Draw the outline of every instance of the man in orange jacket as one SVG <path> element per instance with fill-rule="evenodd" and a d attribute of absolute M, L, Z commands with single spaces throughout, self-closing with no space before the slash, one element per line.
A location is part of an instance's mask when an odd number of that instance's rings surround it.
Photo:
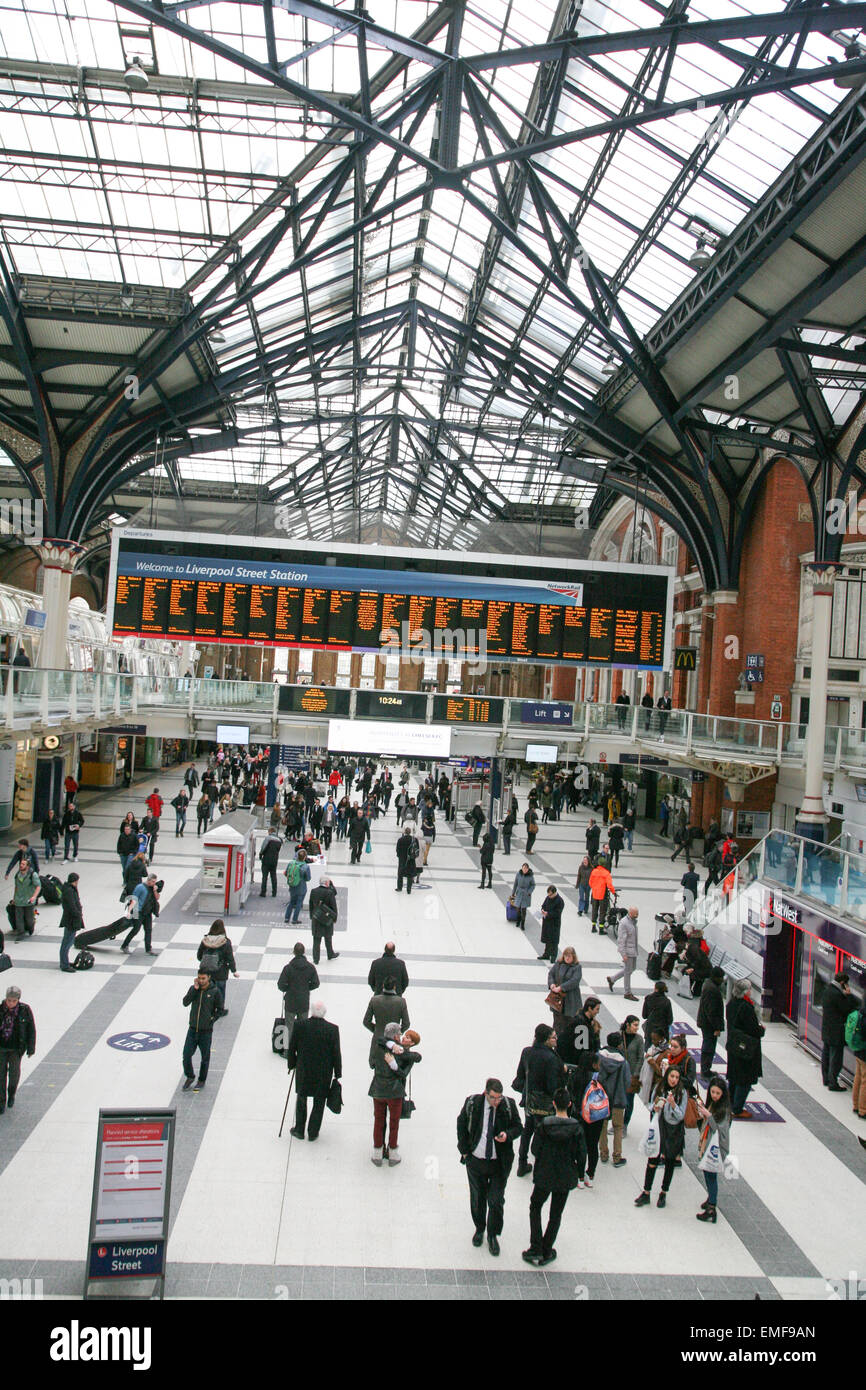
<path fill-rule="evenodd" d="M 616 892 L 610 872 L 603 864 L 599 864 L 592 871 L 589 878 L 592 932 L 595 933 L 597 929 L 596 922 L 600 919 L 601 924 L 598 930 L 603 932 L 607 911 L 608 895 Z"/>
<path fill-rule="evenodd" d="M 159 820 L 164 803 L 162 797 L 160 796 L 158 788 L 154 788 L 153 792 L 146 800 L 146 804 L 152 816 Z"/>

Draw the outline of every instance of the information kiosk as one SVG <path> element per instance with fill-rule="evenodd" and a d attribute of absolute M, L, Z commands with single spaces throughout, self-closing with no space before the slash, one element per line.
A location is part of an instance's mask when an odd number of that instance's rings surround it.
<path fill-rule="evenodd" d="M 202 837 L 202 861 L 200 874 L 198 912 L 227 917 L 240 912 L 251 890 L 255 860 L 254 853 L 254 832 L 257 825 L 248 810 L 238 810 L 218 819 Z"/>

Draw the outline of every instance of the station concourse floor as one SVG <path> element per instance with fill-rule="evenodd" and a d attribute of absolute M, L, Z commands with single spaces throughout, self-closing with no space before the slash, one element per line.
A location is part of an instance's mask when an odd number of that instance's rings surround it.
<path fill-rule="evenodd" d="M 350 867 L 347 841 L 332 845 L 328 869 L 348 905 L 334 938 L 339 960 L 320 963 L 321 998 L 341 1032 L 345 1108 L 338 1118 L 327 1112 L 316 1144 L 277 1135 L 289 1080 L 284 1062 L 271 1052 L 271 1025 L 281 1006 L 276 981 L 296 939 L 312 946 L 306 909 L 299 928 L 282 923 L 287 892 L 280 872 L 280 896 L 227 921 L 241 978 L 227 982 L 228 1016 L 216 1024 L 208 1085 L 201 1093 L 182 1092 L 181 1051 L 188 1021 L 181 1000 L 196 971 L 196 948 L 211 918 L 196 914 L 197 839 L 194 816 L 178 840 L 171 806 L 183 768 L 86 803 L 77 870 L 87 927 L 105 924 L 120 914 L 116 831 L 127 808 L 139 815 L 154 782 L 167 802 L 153 868 L 166 880 L 150 958 L 139 935 L 129 957 L 120 953 L 120 938 L 97 949 L 94 969 L 65 975 L 58 970 L 59 908 L 41 905 L 34 938 L 7 945 L 15 966 L 1 981 L 18 984 L 36 1014 L 37 1054 L 24 1063 L 16 1107 L 0 1117 L 0 1168 L 5 1218 L 0 1227 L 0 1277 L 42 1277 L 45 1297 L 77 1297 L 82 1289 L 99 1107 L 175 1107 L 177 1114 L 166 1296 L 175 1298 L 502 1299 L 829 1299 L 862 1264 L 866 1126 L 852 1114 L 850 1093 L 830 1094 L 821 1085 L 820 1070 L 784 1025 L 770 1025 L 764 1040 L 764 1076 L 749 1100 L 768 1103 L 776 1122 L 733 1122 L 733 1178 L 721 1180 L 718 1224 L 709 1227 L 694 1220 L 706 1192 L 696 1165 L 697 1133 L 688 1132 L 684 1165 L 675 1175 L 666 1210 L 633 1208 L 645 1167 L 637 1146 L 646 1129 L 646 1111 L 638 1100 L 624 1148 L 627 1166 L 599 1165 L 594 1188 L 571 1193 L 557 1242 L 558 1260 L 542 1271 L 524 1265 L 531 1178 L 509 1178 L 500 1257 L 472 1247 L 467 1180 L 456 1149 L 455 1120 L 464 1098 L 495 1074 L 508 1086 L 536 1023 L 547 1022 L 545 965 L 539 963 L 537 908 L 550 881 L 566 899 L 561 945 L 574 944 L 583 966 L 582 993 L 601 997 L 603 1034 L 641 1007 L 611 996 L 604 977 L 619 965 L 614 945 L 577 915 L 575 881 L 589 810 L 541 826 L 532 859 L 537 885 L 526 936 L 506 921 L 504 905 L 524 856 L 522 825 L 528 783 L 518 787 L 520 830 L 508 859 L 497 851 L 493 890 L 479 894 L 477 854 L 462 815 L 452 830 L 437 816 L 437 837 L 419 890 L 395 895 L 395 809 L 374 823 L 372 852 Z M 410 970 L 407 1002 L 424 1061 L 413 1072 L 414 1117 L 400 1127 L 401 1166 L 373 1167 L 367 1031 L 362 1028 L 369 965 L 390 938 Z M 612 873 L 623 905 L 638 905 L 641 950 L 652 945 L 655 912 L 669 908 L 684 865 L 647 825 Z M 111 1035 L 140 1029 L 166 1034 L 171 1045 L 135 1055 L 107 1046 Z M 694 1030 L 695 1001 L 674 998 L 675 1017 Z M 640 998 L 652 987 L 640 970 L 633 985 Z M 62 878 L 71 868 L 60 856 L 50 866 Z"/>

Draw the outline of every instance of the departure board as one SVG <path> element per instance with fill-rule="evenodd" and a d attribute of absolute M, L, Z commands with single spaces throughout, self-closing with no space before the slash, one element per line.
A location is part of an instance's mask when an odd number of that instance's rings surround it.
<path fill-rule="evenodd" d="M 603 665 L 660 670 L 668 657 L 673 572 L 658 566 L 556 562 L 527 557 L 478 557 L 470 553 L 401 551 L 395 548 L 313 544 L 302 547 L 276 541 L 125 531 L 112 537 L 112 632 L 203 642 L 242 643 L 412 655 L 418 660 L 509 661 Z M 485 722 L 468 716 L 454 722 Z"/>
<path fill-rule="evenodd" d="M 504 699 L 499 698 L 433 695 L 433 722 L 487 724 L 501 726 L 503 714 Z"/>
<path fill-rule="evenodd" d="M 315 686 L 296 686 L 280 685 L 278 693 L 278 710 L 283 713 L 345 716 L 349 714 L 351 693 L 349 689 L 338 689 Z"/>

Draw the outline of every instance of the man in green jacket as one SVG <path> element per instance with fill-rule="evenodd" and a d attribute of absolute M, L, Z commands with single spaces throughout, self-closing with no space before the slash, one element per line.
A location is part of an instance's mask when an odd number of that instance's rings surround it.
<path fill-rule="evenodd" d="M 25 935 L 32 935 L 35 927 L 35 904 L 41 890 L 41 883 L 38 875 L 33 869 L 29 860 L 21 859 L 13 881 L 13 910 L 15 939 L 19 940 Z"/>

